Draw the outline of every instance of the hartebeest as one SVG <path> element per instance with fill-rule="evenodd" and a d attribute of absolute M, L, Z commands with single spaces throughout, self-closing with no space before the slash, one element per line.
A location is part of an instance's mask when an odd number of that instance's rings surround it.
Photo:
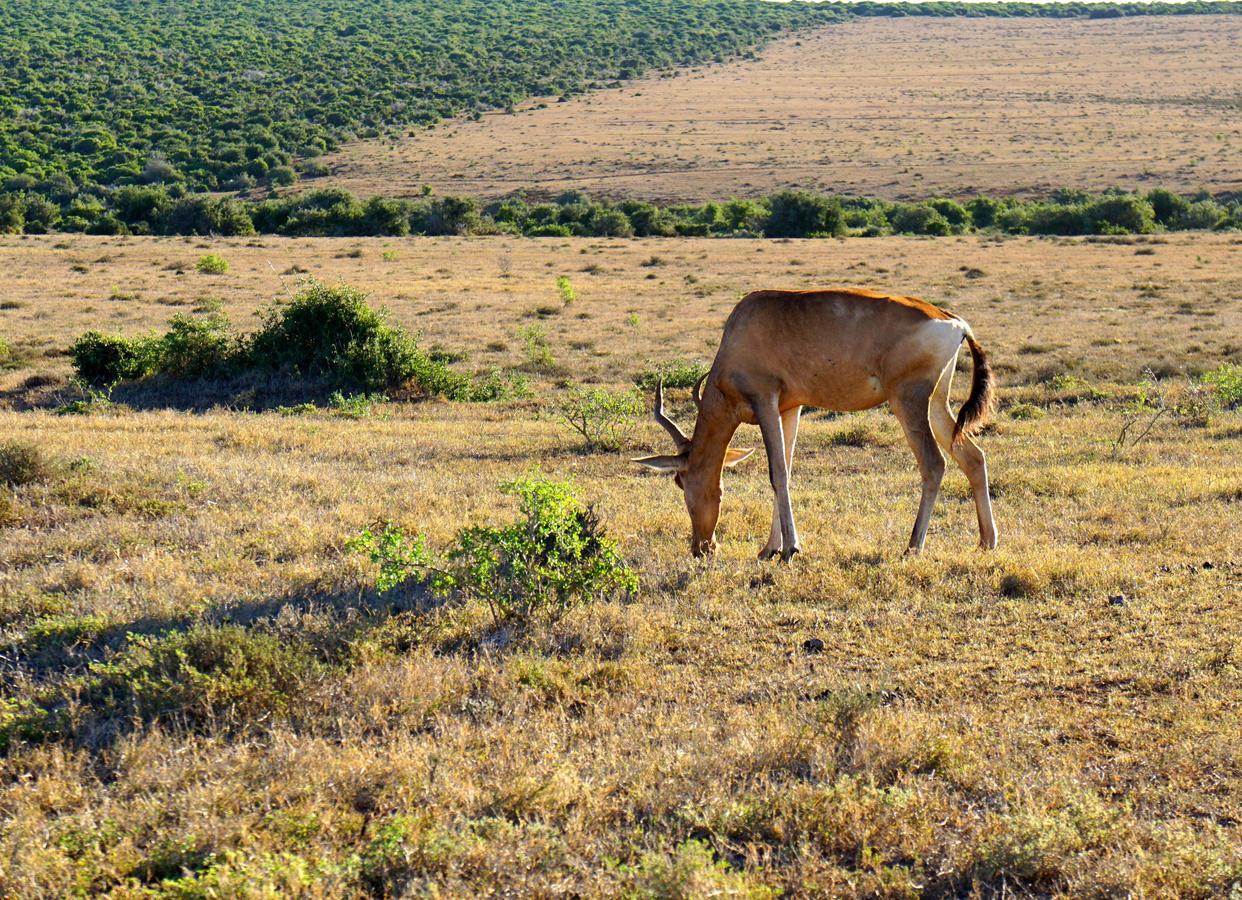
<path fill-rule="evenodd" d="M 715 551 L 723 468 L 740 462 L 754 451 L 729 449 L 729 443 L 740 423 L 760 425 L 776 500 L 770 535 L 759 556 L 762 560 L 778 554 L 786 561 L 800 550 L 789 494 L 790 471 L 802 406 L 810 405 L 835 411 L 861 411 L 889 402 L 915 455 L 922 477 L 922 495 L 908 550 L 921 551 L 945 468 L 942 449 L 963 469 L 972 488 L 983 548 L 995 548 L 998 539 L 992 515 L 985 456 L 970 436 L 986 419 L 993 404 L 992 377 L 986 355 L 964 320 L 922 300 L 857 289 L 832 289 L 808 291 L 757 291 L 741 299 L 728 318 L 713 365 L 692 391 L 699 412 L 691 438 L 664 414 L 662 382 L 656 389 L 654 415 L 676 442 L 677 453 L 633 460 L 647 467 L 675 474 L 675 482 L 683 490 L 692 525 L 691 550 L 696 556 Z M 964 339 L 974 362 L 971 392 L 955 421 L 947 404 L 958 351 Z"/>

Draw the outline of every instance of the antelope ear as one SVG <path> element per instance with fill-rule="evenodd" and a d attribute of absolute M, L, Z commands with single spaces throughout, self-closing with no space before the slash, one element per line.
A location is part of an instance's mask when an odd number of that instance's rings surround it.
<path fill-rule="evenodd" d="M 738 450 L 730 448 L 726 451 L 724 463 L 725 467 L 732 467 L 749 457 L 754 452 L 754 448 Z"/>
<path fill-rule="evenodd" d="M 679 454 L 677 455 L 657 455 L 630 459 L 633 462 L 659 472 L 671 474 L 680 471 L 686 463 L 686 456 Z"/>

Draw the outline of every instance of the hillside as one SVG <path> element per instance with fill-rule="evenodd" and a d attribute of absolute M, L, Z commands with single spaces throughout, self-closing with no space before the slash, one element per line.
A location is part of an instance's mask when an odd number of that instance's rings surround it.
<path fill-rule="evenodd" d="M 653 78 L 511 115 L 496 113 L 393 141 L 352 142 L 328 157 L 332 183 L 361 194 L 416 195 L 425 184 L 439 193 L 498 196 L 520 189 L 549 195 L 574 188 L 602 196 L 688 201 L 758 196 L 789 187 L 894 199 L 984 193 L 1043 195 L 1059 188 L 1154 187 L 1225 192 L 1242 190 L 1242 65 L 1235 50 L 1242 42 L 1242 16 L 1086 20 L 871 18 L 782 39 L 754 58 L 664 78 Z"/>

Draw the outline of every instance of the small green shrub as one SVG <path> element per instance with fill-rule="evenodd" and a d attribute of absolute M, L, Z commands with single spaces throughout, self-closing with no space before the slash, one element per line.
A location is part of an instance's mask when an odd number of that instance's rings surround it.
<path fill-rule="evenodd" d="M 904 234 L 945 236 L 953 233 L 953 227 L 947 218 L 930 205 L 918 204 L 901 204 L 892 210 L 888 217 L 894 233 Z"/>
<path fill-rule="evenodd" d="M 128 338 L 89 331 L 78 338 L 72 346 L 71 355 L 75 372 L 79 379 L 91 386 L 111 386 L 123 381 L 145 377 L 158 371 L 162 362 L 165 344 L 161 338 L 150 335 Z"/>
<path fill-rule="evenodd" d="M 1025 402 L 1017 402 L 1006 407 L 1005 412 L 1011 418 L 1017 420 L 1032 420 L 1041 418 L 1045 416 L 1045 411 L 1039 407 L 1033 404 Z"/>
<path fill-rule="evenodd" d="M 340 391 L 335 391 L 328 398 L 329 407 L 338 415 L 347 418 L 359 419 L 369 417 L 372 413 L 374 406 L 386 402 L 387 398 L 384 394 L 345 394 Z"/>
<path fill-rule="evenodd" d="M 1237 409 L 1242 406 L 1242 365 L 1226 363 L 1215 369 L 1204 374 L 1201 378 L 1202 383 L 1211 387 L 1221 407 L 1225 409 Z"/>
<path fill-rule="evenodd" d="M 567 306 L 573 303 L 577 298 L 576 292 L 567 276 L 562 275 L 557 278 L 556 283 L 559 295 L 563 305 Z"/>
<path fill-rule="evenodd" d="M 45 480 L 50 475 L 50 466 L 39 447 L 33 444 L 15 441 L 0 442 L 0 485 L 10 488 L 34 483 Z"/>
<path fill-rule="evenodd" d="M 555 361 L 548 342 L 546 330 L 540 326 L 532 323 L 519 329 L 518 335 L 523 340 L 526 350 L 526 366 L 535 369 L 549 369 L 555 367 Z"/>
<path fill-rule="evenodd" d="M 368 306 L 365 293 L 346 285 L 329 286 L 313 280 L 305 283 L 287 305 L 273 307 L 264 314 L 262 327 L 249 339 L 252 365 L 278 370 L 285 369 L 301 375 L 357 385 L 371 391 L 398 386 L 408 380 L 418 367 L 429 362 L 418 350 L 415 339 L 402 329 L 388 324 L 383 314 Z"/>
<path fill-rule="evenodd" d="M 1146 233 L 1155 230 L 1155 215 L 1152 205 L 1146 200 L 1135 195 L 1106 196 L 1089 202 L 1084 209 L 1085 217 L 1095 232 L 1105 234 L 1121 234 Z"/>
<path fill-rule="evenodd" d="M 633 429 L 637 419 L 644 411 L 643 399 L 635 391 L 614 391 L 603 388 L 574 387 L 570 389 L 558 405 L 557 412 L 562 422 L 582 438 L 588 451 L 619 449 Z"/>
<path fill-rule="evenodd" d="M 228 272 L 230 268 L 230 263 L 218 254 L 213 253 L 202 256 L 197 262 L 195 267 L 198 272 L 205 274 L 224 274 Z"/>
<path fill-rule="evenodd" d="M 815 235 L 843 235 L 845 228 L 845 220 L 840 200 L 804 191 L 786 190 L 768 197 L 768 214 L 763 225 L 764 234 L 770 237 L 782 237 L 799 238 Z"/>
<path fill-rule="evenodd" d="M 525 624 L 537 616 L 556 617 L 575 605 L 638 590 L 637 577 L 621 558 L 593 509 L 580 504 L 567 484 L 527 476 L 502 485 L 501 492 L 518 497 L 522 518 L 508 525 L 469 527 L 458 532 L 454 544 L 439 558 L 432 556 L 422 535 L 410 537 L 398 526 L 386 522 L 364 531 L 346 547 L 364 553 L 380 568 L 376 587 L 385 592 L 414 579 L 442 598 L 471 598 L 487 602 L 496 624 Z"/>
<path fill-rule="evenodd" d="M 218 374 L 230 363 L 235 347 L 235 342 L 231 336 L 228 319 L 222 313 L 199 319 L 183 314 L 178 314 L 172 319 L 169 330 L 163 337 L 164 348 L 159 371 L 182 378 L 201 378 Z"/>
<path fill-rule="evenodd" d="M 111 661 L 91 665 L 89 676 L 80 685 L 82 700 L 99 716 L 134 716 L 147 722 L 168 716 L 191 721 L 222 717 L 240 723 L 286 711 L 292 699 L 300 695 L 323 667 L 308 648 L 285 642 L 276 635 L 248 630 L 239 626 L 208 627 L 204 625 L 164 636 L 134 635 L 123 653 Z"/>

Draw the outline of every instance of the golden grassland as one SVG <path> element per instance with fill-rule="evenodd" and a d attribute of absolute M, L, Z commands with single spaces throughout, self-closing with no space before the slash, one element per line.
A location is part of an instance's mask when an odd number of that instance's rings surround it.
<path fill-rule="evenodd" d="M 3 709 L 55 692 L 149 636 L 212 628 L 271 657 L 229 679 L 184 685 L 188 705 L 153 723 L 96 715 L 90 694 L 67 691 L 68 736 L 13 746 L 0 764 L 0 895 L 53 897 L 78 892 L 350 896 L 362 894 L 720 896 L 818 895 L 1226 895 L 1242 881 L 1242 540 L 1242 422 L 1234 411 L 1200 422 L 1169 414 L 1135 447 L 1113 448 L 1139 373 L 1152 367 L 1174 393 L 1190 390 L 1184 374 L 1240 358 L 1242 242 L 1233 234 L 1120 239 L 582 240 L 459 239 L 185 240 L 60 236 L 0 239 L 0 330 L 16 362 L 0 378 L 0 436 L 40 446 L 51 472 L 9 493 L 0 534 Z M 805 554 L 786 567 L 753 559 L 770 526 L 772 496 L 759 459 L 728 473 L 719 557 L 704 564 L 687 557 L 688 518 L 673 486 L 624 460 L 668 441 L 653 421 L 640 424 L 624 453 L 584 454 L 550 410 L 567 383 L 624 386 L 656 360 L 709 360 L 729 307 L 748 288 L 859 284 L 943 301 L 970 321 L 1001 376 L 1002 411 L 982 441 L 990 460 L 1001 548 L 979 552 L 966 478 L 950 470 L 923 557 L 901 556 L 917 502 L 918 472 L 888 413 L 806 416 L 794 466 L 794 503 Z M 64 349 L 89 326 L 136 334 L 215 297 L 241 327 L 301 275 L 360 285 L 427 344 L 470 352 L 465 366 L 524 365 L 522 326 L 545 328 L 555 365 L 529 369 L 534 397 L 500 404 L 381 403 L 368 418 L 155 407 L 151 393 L 116 391 L 132 407 L 58 417 L 50 407 L 73 396 Z M 459 528 L 515 515 L 496 485 L 534 469 L 569 480 L 598 508 L 643 585 L 630 601 L 590 604 L 501 642 L 482 608 L 420 613 L 409 593 L 376 596 L 371 567 L 343 543 L 382 516 L 443 546 Z M 226 276 L 196 274 L 194 260 L 211 250 L 232 263 Z M 562 306 L 556 276 L 569 276 L 578 299 Z"/>
<path fill-rule="evenodd" d="M 517 114 L 491 113 L 391 140 L 356 141 L 330 156 L 331 182 L 365 195 L 416 195 L 425 183 L 441 193 L 494 197 L 522 189 L 547 194 L 578 188 L 597 195 L 697 201 L 759 195 L 790 187 L 898 199 L 981 193 L 1043 194 L 1062 187 L 1236 191 L 1242 136 L 1238 103 L 1242 74 L 1237 52 L 1242 24 L 1235 15 L 1085 20 L 871 18 L 800 34 L 773 44 L 756 58 L 669 76 L 654 76 L 559 103 L 529 104 Z"/>

